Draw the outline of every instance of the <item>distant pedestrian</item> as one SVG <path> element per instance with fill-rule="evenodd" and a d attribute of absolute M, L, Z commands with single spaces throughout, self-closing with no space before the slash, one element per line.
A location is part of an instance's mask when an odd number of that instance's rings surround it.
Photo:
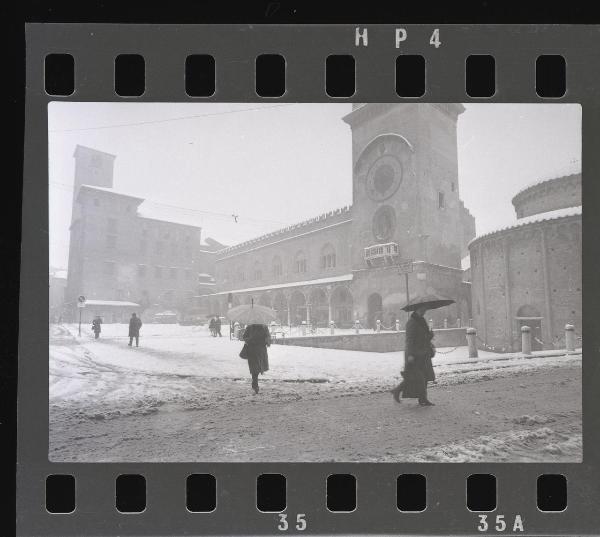
<path fill-rule="evenodd" d="M 405 367 L 402 373 L 403 381 L 391 391 L 395 400 L 400 403 L 400 394 L 405 398 L 417 398 L 420 406 L 434 406 L 427 398 L 427 382 L 435 380 L 435 375 L 431 361 L 435 353 L 435 348 L 432 343 L 433 333 L 423 316 L 428 309 L 423 305 L 415 309 L 406 324 L 405 349 Z"/>
<path fill-rule="evenodd" d="M 221 327 L 222 323 L 220 317 L 216 317 L 215 322 L 215 327 L 214 325 L 215 332 L 215 336 L 217 335 L 220 337 L 222 337 L 221 331 Z"/>
<path fill-rule="evenodd" d="M 215 330 L 215 326 L 216 322 L 214 317 L 213 316 L 210 320 L 209 325 L 209 329 L 211 336 L 213 336 L 214 337 L 216 335 Z"/>
<path fill-rule="evenodd" d="M 101 326 L 102 322 L 100 317 L 95 317 L 92 322 L 92 329 L 95 335 L 95 339 L 98 339 L 101 331 Z"/>
<path fill-rule="evenodd" d="M 136 342 L 136 347 L 139 347 L 139 332 L 142 325 L 141 318 L 137 317 L 136 313 L 132 313 L 129 323 L 129 342 L 128 346 L 132 346 L 133 341 L 134 337 Z"/>
<path fill-rule="evenodd" d="M 245 343 L 240 353 L 240 357 L 247 360 L 250 373 L 252 378 L 252 382 L 251 386 L 255 393 L 259 393 L 258 378 L 259 375 L 269 370 L 267 347 L 271 345 L 271 337 L 267 326 L 263 324 L 250 324 L 244 329 L 243 339 Z"/>

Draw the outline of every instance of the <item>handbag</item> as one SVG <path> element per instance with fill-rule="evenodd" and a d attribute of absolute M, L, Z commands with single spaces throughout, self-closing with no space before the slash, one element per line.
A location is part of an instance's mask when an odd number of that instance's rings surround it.
<path fill-rule="evenodd" d="M 241 350 L 239 354 L 240 358 L 245 359 L 247 360 L 249 356 L 248 351 L 248 345 L 249 344 L 245 343 Z"/>

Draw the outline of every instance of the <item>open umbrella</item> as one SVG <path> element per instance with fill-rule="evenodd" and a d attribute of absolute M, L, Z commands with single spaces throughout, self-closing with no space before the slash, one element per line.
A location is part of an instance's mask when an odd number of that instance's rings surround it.
<path fill-rule="evenodd" d="M 442 297 L 435 295 L 427 295 L 419 296 L 409 301 L 402 309 L 405 311 L 413 311 L 422 306 L 423 306 L 428 310 L 435 309 L 455 303 L 455 300 Z"/>
<path fill-rule="evenodd" d="M 252 324 L 268 324 L 276 319 L 277 315 L 276 311 L 268 307 L 260 305 L 255 305 L 252 301 L 252 304 L 249 304 L 237 306 L 231 309 L 227 313 L 227 318 L 234 322 L 238 322 L 245 325 Z"/>

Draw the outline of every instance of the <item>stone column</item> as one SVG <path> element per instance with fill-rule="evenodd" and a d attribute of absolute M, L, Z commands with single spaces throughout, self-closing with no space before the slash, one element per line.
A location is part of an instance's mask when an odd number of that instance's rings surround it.
<path fill-rule="evenodd" d="M 378 318 L 376 321 L 376 331 L 378 334 L 381 330 L 381 322 Z"/>
<path fill-rule="evenodd" d="M 478 352 L 476 344 L 476 332 L 475 328 L 467 328 L 466 333 L 467 345 L 468 343 L 469 358 L 478 358 Z"/>
<path fill-rule="evenodd" d="M 568 323 L 565 327 L 565 338 L 566 348 L 567 352 L 571 352 L 575 351 L 575 333 L 574 326 Z"/>

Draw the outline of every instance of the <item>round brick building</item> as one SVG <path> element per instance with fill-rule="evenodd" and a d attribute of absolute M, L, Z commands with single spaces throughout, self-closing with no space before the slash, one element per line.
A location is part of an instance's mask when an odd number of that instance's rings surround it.
<path fill-rule="evenodd" d="M 521 347 L 521 327 L 525 325 L 531 328 L 533 350 L 564 347 L 564 328 L 567 323 L 574 324 L 577 334 L 581 335 L 582 313 L 581 174 L 575 174 L 541 181 L 522 190 L 512 200 L 517 216 L 516 220 L 501 228 L 475 238 L 469 244 L 471 265 L 473 324 L 477 330 L 479 347 L 501 351 L 518 351 Z"/>

